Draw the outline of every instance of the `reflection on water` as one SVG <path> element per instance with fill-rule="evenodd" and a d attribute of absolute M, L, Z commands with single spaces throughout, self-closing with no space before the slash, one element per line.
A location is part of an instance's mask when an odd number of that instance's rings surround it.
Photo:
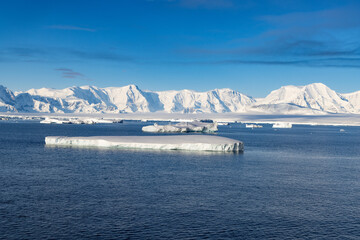
<path fill-rule="evenodd" d="M 158 157 L 160 158 L 166 154 L 172 154 L 180 156 L 183 155 L 197 155 L 202 156 L 214 155 L 218 156 L 235 155 L 239 155 L 244 153 L 242 152 L 234 152 L 212 151 L 202 151 L 180 150 L 171 150 L 147 149 L 129 148 L 113 147 L 89 146 L 67 145 L 45 145 L 44 144 L 45 148 L 54 149 L 58 148 L 62 149 L 67 148 L 78 150 L 85 149 L 97 151 L 106 151 L 104 152 L 114 151 L 120 153 L 133 154 L 137 153 L 146 154 L 158 154 L 157 158 Z"/>

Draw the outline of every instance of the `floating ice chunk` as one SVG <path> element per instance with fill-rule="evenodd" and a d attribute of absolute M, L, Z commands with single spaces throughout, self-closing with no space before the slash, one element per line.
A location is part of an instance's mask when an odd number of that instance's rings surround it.
<path fill-rule="evenodd" d="M 175 136 L 110 136 L 78 137 L 50 136 L 45 138 L 45 143 L 48 145 L 73 146 L 117 148 L 124 149 L 145 149 L 168 150 L 181 150 L 204 151 L 238 152 L 242 152 L 244 150 L 243 143 L 240 141 L 224 137 L 204 135 L 177 135 Z"/>
<path fill-rule="evenodd" d="M 218 130 L 217 125 L 217 123 L 206 123 L 194 121 L 195 122 L 184 122 L 171 125 L 160 125 L 156 124 L 148 126 L 144 126 L 141 131 L 148 132 L 214 132 Z"/>
<path fill-rule="evenodd" d="M 45 124 L 72 124 L 70 123 L 72 122 L 58 119 L 45 118 L 44 120 L 40 121 L 40 123 Z"/>
<path fill-rule="evenodd" d="M 273 128 L 292 128 L 292 124 L 291 123 L 283 122 L 277 122 L 279 123 L 274 123 L 272 127 Z"/>

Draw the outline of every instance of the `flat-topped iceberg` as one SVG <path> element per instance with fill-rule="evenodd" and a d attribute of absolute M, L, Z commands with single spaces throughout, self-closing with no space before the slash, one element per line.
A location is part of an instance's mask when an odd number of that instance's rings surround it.
<path fill-rule="evenodd" d="M 167 150 L 181 150 L 204 151 L 231 152 L 242 152 L 244 148 L 242 142 L 240 141 L 228 138 L 216 136 L 202 135 L 175 135 L 171 136 L 104 136 L 82 137 L 51 136 L 46 137 L 45 140 L 46 145 L 69 146 L 100 147 L 127 149 L 144 149 Z"/>
<path fill-rule="evenodd" d="M 192 122 L 183 122 L 175 124 L 165 125 L 159 125 L 156 123 L 153 125 L 148 126 L 144 126 L 141 131 L 148 132 L 213 132 L 218 131 L 217 125 L 216 121 L 215 123 L 208 123 L 196 121 Z"/>

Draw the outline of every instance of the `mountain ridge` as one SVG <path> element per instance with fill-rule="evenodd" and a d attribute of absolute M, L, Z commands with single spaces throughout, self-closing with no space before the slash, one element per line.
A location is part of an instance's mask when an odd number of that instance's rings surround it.
<path fill-rule="evenodd" d="M 360 91 L 344 94 L 338 93 L 321 83 L 313 83 L 305 86 L 298 86 L 290 85 L 281 87 L 271 92 L 264 98 L 255 98 L 229 88 L 215 89 L 204 92 L 200 92 L 188 89 L 180 90 L 156 91 L 143 90 L 133 84 L 121 87 L 111 87 L 101 88 L 94 86 L 75 86 L 62 89 L 42 88 L 19 92 L 14 92 L 0 84 L 0 112 L 34 112 L 57 113 L 127 113 L 144 112 L 191 113 L 225 113 L 229 112 L 240 113 L 247 113 L 302 114 L 306 115 L 336 113 L 360 113 Z"/>

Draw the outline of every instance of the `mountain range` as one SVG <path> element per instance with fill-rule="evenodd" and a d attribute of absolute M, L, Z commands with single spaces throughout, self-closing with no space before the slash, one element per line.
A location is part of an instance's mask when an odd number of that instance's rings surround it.
<path fill-rule="evenodd" d="M 267 97 L 256 99 L 231 89 L 216 89 L 205 92 L 199 92 L 190 90 L 170 91 L 154 91 L 142 90 L 135 85 L 120 87 L 99 88 L 94 86 L 71 87 L 59 90 L 47 88 L 31 89 L 25 92 L 14 92 L 5 87 L 0 85 L 0 112 L 33 112 L 56 113 L 133 113 L 137 112 L 196 113 L 225 113 L 229 112 L 242 113 L 300 114 L 354 113 L 360 114 L 360 91 L 352 93 L 342 94 L 338 93 L 321 83 L 315 83 L 304 86 L 285 86 L 273 91 Z"/>

